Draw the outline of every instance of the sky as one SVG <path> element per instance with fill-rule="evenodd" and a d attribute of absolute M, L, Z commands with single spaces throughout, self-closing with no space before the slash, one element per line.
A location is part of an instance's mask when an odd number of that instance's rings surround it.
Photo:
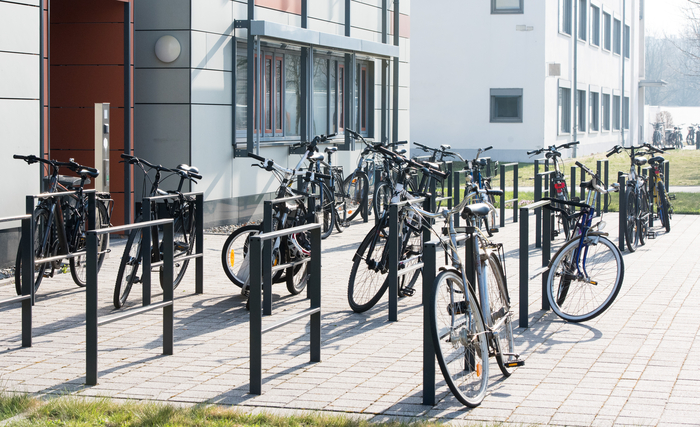
<path fill-rule="evenodd" d="M 647 35 L 652 35 L 656 34 L 662 36 L 665 34 L 670 36 L 677 35 L 682 32 L 687 20 L 685 16 L 684 9 L 688 3 L 687 0 L 646 0 L 646 31 Z"/>

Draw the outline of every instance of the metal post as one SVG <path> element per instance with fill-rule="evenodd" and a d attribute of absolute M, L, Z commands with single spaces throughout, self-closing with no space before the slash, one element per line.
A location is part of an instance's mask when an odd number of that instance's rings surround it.
<path fill-rule="evenodd" d="M 262 317 L 261 297 L 262 287 L 261 278 L 262 264 L 261 253 L 262 251 L 260 238 L 254 235 L 250 240 L 250 291 L 249 295 L 250 311 L 250 393 L 259 395 L 262 394 Z"/>
<path fill-rule="evenodd" d="M 446 163 L 447 182 L 446 186 L 447 188 L 447 195 L 443 194 L 442 197 L 450 197 L 447 201 L 447 208 L 452 210 L 453 204 L 453 163 L 454 162 L 450 161 Z"/>
<path fill-rule="evenodd" d="M 141 257 L 142 273 L 142 305 L 146 306 L 151 304 L 152 285 L 151 279 L 152 279 L 151 271 L 152 251 L 152 227 L 148 226 L 136 231 L 141 233 L 141 247 L 137 256 Z M 152 218 L 152 205 L 151 198 L 147 197 L 142 199 L 142 222 L 150 221 Z"/>
<path fill-rule="evenodd" d="M 570 195 L 571 199 L 575 198 L 576 196 L 576 186 L 577 188 L 576 181 L 576 173 L 577 167 L 573 166 L 571 168 L 570 190 Z"/>
<path fill-rule="evenodd" d="M 433 344 L 430 314 L 431 312 L 430 305 L 433 299 L 434 289 L 433 289 L 436 273 L 436 256 L 437 242 L 431 241 L 424 244 L 423 260 L 424 264 L 422 273 L 423 277 L 422 301 L 423 307 L 423 405 L 436 405 L 435 386 L 435 350 Z"/>
<path fill-rule="evenodd" d="M 540 248 L 542 244 L 541 240 L 542 214 L 542 208 L 535 208 L 535 225 L 536 237 L 535 247 Z M 542 198 L 542 176 L 536 173 L 535 177 L 534 198 L 534 202 L 539 202 Z"/>
<path fill-rule="evenodd" d="M 195 294 L 203 294 L 203 272 L 204 268 L 203 247 L 204 247 L 203 242 L 204 237 L 203 228 L 204 209 L 203 204 L 204 197 L 202 192 L 201 194 L 197 194 L 195 203 L 196 209 L 196 218 L 194 219 L 196 222 L 196 245 L 195 249 L 197 254 L 201 254 L 201 257 L 196 258 L 195 265 L 196 284 L 195 289 Z"/>
<path fill-rule="evenodd" d="M 505 167 L 502 163 L 500 166 L 500 187 L 503 193 L 500 197 L 500 208 L 499 206 L 500 214 L 500 226 L 501 228 L 505 227 L 505 199 L 506 201 L 505 192 Z"/>
<path fill-rule="evenodd" d="M 669 161 L 664 161 L 664 175 L 665 187 L 667 194 L 670 190 L 669 191 L 670 174 L 670 165 Z"/>
<path fill-rule="evenodd" d="M 461 200 L 460 171 L 455 171 L 457 172 L 453 172 L 453 183 L 454 187 L 453 196 L 453 205 L 458 206 Z M 457 214 L 454 221 L 455 227 L 459 227 L 460 216 L 461 215 Z"/>
<path fill-rule="evenodd" d="M 311 308 L 321 308 L 321 302 L 321 230 L 320 227 L 315 229 L 311 230 L 311 259 L 308 264 L 308 269 L 310 269 L 309 286 L 309 293 Z M 321 312 L 310 315 L 310 362 L 321 362 Z"/>
<path fill-rule="evenodd" d="M 529 229 L 528 211 L 527 207 L 520 207 L 520 220 L 519 267 L 520 272 L 519 291 L 519 327 L 526 328 L 528 327 L 528 267 L 528 241 Z"/>
<path fill-rule="evenodd" d="M 474 227 L 468 227 L 467 230 L 468 237 L 465 242 L 465 259 L 464 264 L 465 274 L 466 278 L 472 286 L 472 291 L 477 292 L 476 285 L 476 273 L 475 275 L 476 267 L 474 259 L 476 255 L 474 252 L 474 248 L 475 230 L 469 230 Z"/>
<path fill-rule="evenodd" d="M 262 305 L 263 315 L 272 315 L 272 276 L 271 272 L 272 266 L 272 240 L 265 240 L 262 245 L 262 254 L 263 258 L 262 265 L 262 276 L 263 280 L 262 289 Z M 263 233 L 268 233 L 273 231 L 272 206 L 272 201 L 264 201 Z M 258 274 L 253 272 L 250 274 Z"/>
<path fill-rule="evenodd" d="M 519 165 L 515 163 L 513 173 L 514 171 L 513 195 L 513 199 L 519 199 L 518 194 L 518 181 Z M 518 201 L 516 200 L 513 204 L 513 209 L 514 223 L 518 223 Z"/>
<path fill-rule="evenodd" d="M 544 234 L 542 240 L 543 243 L 542 248 L 542 267 L 548 267 L 551 256 L 552 227 L 554 222 L 553 219 L 553 211 L 549 209 L 549 205 L 544 207 L 544 219 L 543 232 Z M 542 310 L 549 310 L 550 308 L 549 302 L 547 296 L 547 276 L 546 272 L 542 274 Z"/>
<path fill-rule="evenodd" d="M 398 215 L 399 207 L 393 203 L 388 206 L 389 212 L 389 234 L 388 238 L 389 256 L 389 270 L 387 279 L 388 281 L 389 303 L 389 321 L 398 321 L 398 277 L 399 247 L 399 232 Z"/>
<path fill-rule="evenodd" d="M 609 186 L 609 162 L 606 158 L 604 165 L 604 179 L 605 187 L 608 188 Z M 604 212 L 607 213 L 609 208 L 610 195 L 605 193 Z"/>
<path fill-rule="evenodd" d="M 34 244 L 34 239 L 33 235 L 35 226 L 33 214 L 34 208 L 34 196 L 28 195 L 25 199 L 25 213 L 31 216 L 31 226 L 28 231 L 22 230 L 23 236 L 22 243 L 24 247 L 23 250 L 29 253 L 29 258 L 23 258 L 23 266 L 28 267 L 23 269 L 22 274 L 22 280 L 23 284 L 30 284 L 31 304 L 33 306 L 35 302 L 34 285 L 34 280 L 33 273 L 35 269 Z M 23 295 L 25 293 L 23 285 Z"/>
<path fill-rule="evenodd" d="M 654 182 L 651 176 L 648 180 L 648 194 L 651 200 L 650 201 L 649 224 L 649 229 L 651 229 L 654 225 L 654 217 L 653 210 L 654 212 L 653 199 L 653 194 Z"/>
<path fill-rule="evenodd" d="M 619 200 L 619 247 L 620 251 L 625 251 L 625 236 L 627 211 L 625 193 L 626 183 L 624 174 L 620 174 L 618 178 L 618 182 L 620 185 L 620 190 L 618 194 Z"/>
<path fill-rule="evenodd" d="M 33 281 L 34 263 L 34 241 L 33 237 L 34 223 L 33 215 L 30 213 L 27 219 L 22 219 L 22 226 L 21 230 L 22 234 L 22 264 L 23 268 L 22 273 L 22 295 L 31 297 L 22 301 L 22 347 L 32 347 L 32 309 L 34 297 L 34 285 Z M 27 208 L 33 207 L 34 201 L 33 196 L 27 196 Z"/>
<path fill-rule="evenodd" d="M 381 182 L 381 175 L 382 171 L 378 168 L 376 164 L 375 165 L 375 170 L 374 168 L 375 177 L 374 181 L 373 198 L 373 204 L 377 205 L 377 195 L 376 190 L 380 184 Z M 375 214 L 375 224 L 379 222 L 380 219 L 378 214 L 376 212 Z M 367 208 L 370 209 L 372 208 Z"/>
<path fill-rule="evenodd" d="M 596 197 L 596 215 L 597 217 L 601 216 L 601 197 Z M 601 176 L 602 168 L 602 163 L 599 159 L 596 163 L 596 172 L 599 177 Z"/>
<path fill-rule="evenodd" d="M 163 301 L 168 301 L 173 302 L 174 260 L 174 229 L 173 222 L 163 223 L 163 281 L 162 285 L 163 289 Z M 171 304 L 163 307 L 163 355 L 172 355 L 174 351 L 174 306 Z"/>
<path fill-rule="evenodd" d="M 93 232 L 87 233 L 86 262 L 86 367 L 86 385 L 97 385 L 98 371 L 98 277 L 97 260 L 98 242 L 97 235 Z"/>

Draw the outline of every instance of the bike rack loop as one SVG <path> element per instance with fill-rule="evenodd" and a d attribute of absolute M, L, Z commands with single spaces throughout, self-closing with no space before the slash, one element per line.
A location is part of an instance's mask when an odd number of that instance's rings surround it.
<path fill-rule="evenodd" d="M 534 271 L 532 275 L 529 275 L 529 246 L 528 242 L 529 234 L 529 211 L 544 208 L 550 207 L 550 200 L 541 200 L 520 208 L 520 216 L 519 255 L 519 327 L 528 328 L 529 280 L 541 274 L 547 272 L 549 263 L 551 256 L 551 231 L 553 222 L 552 217 L 553 211 L 548 210 L 549 212 L 544 215 L 544 224 L 540 231 L 544 234 L 536 237 L 541 238 L 542 246 L 542 267 Z M 542 310 L 550 309 L 546 294 L 546 276 L 542 276 Z"/>
<path fill-rule="evenodd" d="M 556 170 L 548 171 L 535 174 L 534 199 L 534 204 L 543 199 L 544 193 L 548 197 L 552 197 L 551 190 L 553 186 L 549 185 Z M 535 247 L 539 249 L 542 245 L 542 208 L 540 207 L 535 208 L 536 226 L 536 240 Z M 544 191 L 542 187 L 542 179 L 546 177 Z M 550 232 L 550 237 L 554 234 Z"/>
<path fill-rule="evenodd" d="M 23 267 L 22 276 L 22 295 L 6 299 L 0 300 L 0 306 L 9 305 L 21 302 L 22 308 L 21 320 L 22 324 L 22 347 L 32 347 L 32 307 L 34 299 L 33 273 L 34 269 L 34 240 L 32 237 L 34 226 L 34 222 L 33 213 L 10 217 L 0 218 L 0 223 L 21 220 L 22 263 Z M 26 196 L 26 202 L 27 210 L 33 210 L 34 206 L 34 196 Z"/>
<path fill-rule="evenodd" d="M 195 294 L 203 294 L 203 272 L 204 268 L 203 261 L 203 241 L 204 237 L 203 230 L 203 218 L 204 214 L 203 201 L 203 192 L 182 193 L 183 197 L 195 197 L 196 214 L 195 219 L 197 228 L 195 238 L 196 242 L 195 249 L 195 253 L 177 259 L 183 261 L 191 259 L 196 259 L 195 264 Z M 152 212 L 151 211 L 152 202 L 156 202 L 160 200 L 178 199 L 180 195 L 174 194 L 160 196 L 146 197 L 142 199 L 142 221 L 146 221 L 150 220 Z M 151 294 L 150 290 L 151 286 L 150 275 L 147 284 L 145 279 L 142 284 L 143 286 L 143 297 L 144 305 L 150 304 L 150 298 Z M 151 263 L 151 269 L 163 265 L 163 261 Z M 147 208 L 143 209 L 144 204 Z"/>
<path fill-rule="evenodd" d="M 505 227 L 505 203 L 513 203 L 513 222 L 518 223 L 518 169 L 519 167 L 517 162 L 514 163 L 502 164 L 500 166 L 500 187 L 504 194 L 500 196 L 500 227 Z M 506 168 L 511 167 L 512 166 L 514 175 L 513 180 L 513 199 L 505 200 L 505 180 Z"/>
<path fill-rule="evenodd" d="M 313 223 L 295 227 L 251 236 L 250 241 L 250 342 L 250 394 L 262 395 L 262 334 L 268 332 L 310 315 L 310 362 L 321 362 L 321 224 Z M 311 232 L 311 255 L 308 259 L 310 274 L 307 292 L 310 299 L 310 308 L 291 316 L 272 325 L 262 326 L 262 303 L 261 298 L 263 283 L 267 284 L 267 289 L 271 288 L 273 270 L 271 256 L 263 256 L 263 243 L 267 243 L 276 238 L 307 231 Z"/>
<path fill-rule="evenodd" d="M 306 198 L 307 200 L 307 213 L 311 214 L 315 212 L 315 196 L 310 194 L 301 194 L 293 196 L 264 201 L 264 209 L 262 227 L 263 225 L 263 233 L 270 233 L 274 231 L 272 226 L 273 218 L 273 206 L 287 203 L 287 202 L 300 200 Z M 262 305 L 263 315 L 272 315 L 272 274 L 268 277 L 264 276 Z M 293 263 L 288 263 L 270 267 L 273 273 L 284 269 L 309 262 L 309 259 L 304 259 Z M 262 252 L 264 259 L 272 259 L 272 242 L 269 240 L 264 240 L 262 248 Z"/>
<path fill-rule="evenodd" d="M 609 180 L 609 160 L 607 159 L 597 160 L 597 168 L 596 172 L 599 177 L 603 176 L 603 181 L 606 189 L 608 188 Z M 603 208 L 601 211 L 601 197 L 597 197 L 596 210 L 596 216 L 600 216 L 602 212 L 607 214 L 609 206 L 609 193 L 602 196 L 604 199 Z M 603 172 L 603 174 L 600 173 Z"/>
<path fill-rule="evenodd" d="M 618 195 L 619 204 L 618 213 L 619 218 L 618 225 L 618 231 L 619 235 L 618 242 L 618 246 L 621 252 L 625 250 L 625 233 L 627 224 L 626 220 L 627 216 L 626 191 L 626 179 L 629 175 L 622 172 L 618 172 L 618 181 L 620 188 Z"/>
<path fill-rule="evenodd" d="M 87 231 L 86 288 L 86 385 L 96 385 L 98 377 L 98 326 L 100 326 L 161 308 L 163 309 L 163 355 L 172 355 L 174 347 L 173 267 L 173 219 L 164 219 Z M 109 315 L 98 317 L 98 236 L 138 229 L 143 229 L 141 252 L 143 277 L 150 282 L 151 270 L 150 256 L 144 256 L 144 252 L 150 254 L 152 249 L 151 227 L 163 225 L 164 281 L 170 285 L 163 288 L 163 302 L 147 305 L 137 308 Z M 89 196 L 88 205 L 90 221 L 95 222 L 95 200 L 94 193 Z"/>
<path fill-rule="evenodd" d="M 407 268 L 399 269 L 399 223 L 398 216 L 399 208 L 410 203 L 423 203 L 423 209 L 430 212 L 434 212 L 434 197 L 423 197 L 389 204 L 389 229 L 388 244 L 389 256 L 388 261 L 389 269 L 387 279 L 388 283 L 389 303 L 388 321 L 398 321 L 398 283 L 400 277 L 423 267 L 423 262 L 419 262 Z M 429 230 L 424 230 L 424 239 L 429 237 Z"/>

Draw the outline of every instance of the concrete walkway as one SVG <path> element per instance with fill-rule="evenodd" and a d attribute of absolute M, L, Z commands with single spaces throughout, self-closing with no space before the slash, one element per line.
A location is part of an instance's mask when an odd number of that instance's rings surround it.
<path fill-rule="evenodd" d="M 656 228 L 658 236 L 633 254 L 624 253 L 625 273 L 623 288 L 615 303 L 601 317 L 582 324 L 567 324 L 550 312 L 542 312 L 539 279 L 530 281 L 530 329 L 514 331 L 517 349 L 527 363 L 506 380 L 492 362 L 489 394 L 479 408 L 466 409 L 450 393 L 436 364 L 439 403 L 434 407 L 422 405 L 422 311 L 420 294 L 399 300 L 399 322 L 388 322 L 386 297 L 373 309 L 363 314 L 352 313 L 347 304 L 347 284 L 353 252 L 371 225 L 359 223 L 323 242 L 323 286 L 322 363 L 309 363 L 307 321 L 290 324 L 263 336 L 263 395 L 248 395 L 248 314 L 238 288 L 229 282 L 220 266 L 220 252 L 225 236 L 205 235 L 205 294 L 194 295 L 193 264 L 176 293 L 175 355 L 162 356 L 162 320 L 159 310 L 100 327 L 99 385 L 85 387 L 85 292 L 66 274 L 42 281 L 35 307 L 33 348 L 20 348 L 20 309 L 3 306 L 0 321 L 0 384 L 10 390 L 40 394 L 71 394 L 182 403 L 213 403 L 269 410 L 320 410 L 337 412 L 379 420 L 395 417 L 437 418 L 462 422 L 485 421 L 531 424 L 603 426 L 614 425 L 700 425 L 700 372 L 696 361 L 700 348 L 700 264 L 696 240 L 700 234 L 700 216 L 675 215 L 669 235 Z M 518 316 L 518 225 L 510 223 L 493 239 L 505 243 L 510 293 Z M 113 251 L 100 271 L 100 315 L 112 313 L 112 291 L 120 254 L 120 242 L 113 242 Z M 284 285 L 276 285 L 272 318 L 264 318 L 264 324 L 309 307 L 304 295 L 290 296 Z M 604 218 L 615 241 L 617 217 L 611 213 Z M 127 309 L 140 306 L 140 289 L 133 289 Z M 13 285 L 0 285 L 0 299 L 14 295 Z M 539 251 L 531 246 L 530 269 L 539 265 Z"/>

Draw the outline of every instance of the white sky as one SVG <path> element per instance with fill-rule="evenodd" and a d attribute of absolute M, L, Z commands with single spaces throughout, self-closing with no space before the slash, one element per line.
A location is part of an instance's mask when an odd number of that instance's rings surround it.
<path fill-rule="evenodd" d="M 651 36 L 655 34 L 659 36 L 668 35 L 677 35 L 682 32 L 686 25 L 686 20 L 684 9 L 688 3 L 687 0 L 645 0 L 646 4 L 646 34 Z"/>

